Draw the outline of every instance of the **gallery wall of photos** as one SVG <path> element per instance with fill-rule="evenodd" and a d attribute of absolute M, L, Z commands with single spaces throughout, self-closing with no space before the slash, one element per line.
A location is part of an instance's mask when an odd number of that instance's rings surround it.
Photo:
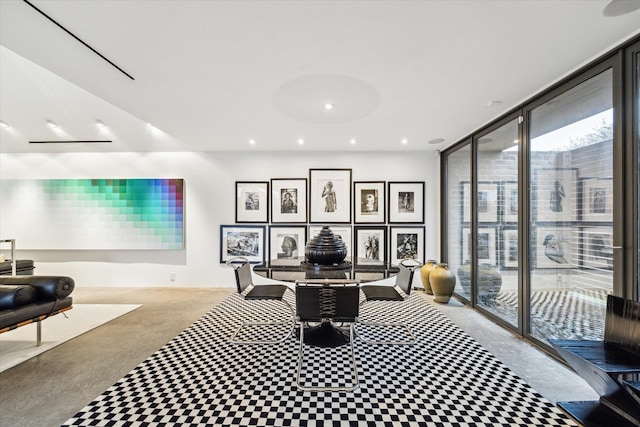
<path fill-rule="evenodd" d="M 538 169 L 532 184 L 532 239 L 537 250 L 532 258 L 533 268 L 573 268 L 578 267 L 611 269 L 613 260 L 611 251 L 613 230 L 611 219 L 613 207 L 612 177 L 580 177 L 578 168 L 560 168 L 556 169 Z M 518 269 L 518 187 L 516 181 L 479 181 L 477 193 L 478 234 L 477 250 L 479 263 L 499 266 L 503 269 Z M 461 264 L 469 263 L 471 258 L 470 245 L 470 183 L 464 180 L 460 185 L 462 229 L 461 242 Z M 565 251 L 563 263 L 554 259 L 545 251 L 551 238 L 562 241 L 570 247 Z"/>
<path fill-rule="evenodd" d="M 425 246 L 425 181 L 354 181 L 352 169 L 309 169 L 308 177 L 288 178 L 271 178 L 267 181 L 236 181 L 235 186 L 235 224 L 220 225 L 221 262 L 226 262 L 230 257 L 244 256 L 254 263 L 261 263 L 269 259 L 271 263 L 282 265 L 297 265 L 304 256 L 304 250 L 308 241 L 317 235 L 324 225 L 330 226 L 331 230 L 345 242 L 348 251 L 347 260 L 355 264 L 371 266 L 397 265 L 401 259 L 409 257 L 424 262 Z"/>

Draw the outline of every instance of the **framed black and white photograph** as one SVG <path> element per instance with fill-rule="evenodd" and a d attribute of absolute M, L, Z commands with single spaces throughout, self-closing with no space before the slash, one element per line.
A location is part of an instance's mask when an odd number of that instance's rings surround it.
<path fill-rule="evenodd" d="M 388 201 L 389 223 L 424 223 L 424 208 L 425 186 L 425 182 L 388 182 Z"/>
<path fill-rule="evenodd" d="M 502 229 L 502 268 L 507 269 L 514 269 L 518 268 L 518 230 L 514 228 L 512 229 Z"/>
<path fill-rule="evenodd" d="M 354 222 L 360 224 L 366 224 L 385 223 L 385 208 L 386 204 L 385 191 L 385 181 L 360 181 L 354 183 L 354 207 L 355 217 Z"/>
<path fill-rule="evenodd" d="M 307 230 L 306 226 L 272 226 L 269 227 L 269 260 L 271 265 L 299 265 L 300 261 L 300 257 L 304 257 L 304 253 L 307 239 Z"/>
<path fill-rule="evenodd" d="M 351 203 L 352 173 L 352 169 L 310 169 L 309 173 L 310 191 L 310 223 L 351 223 Z"/>
<path fill-rule="evenodd" d="M 233 257 L 240 256 L 247 258 L 252 263 L 260 263 L 265 261 L 265 226 L 249 225 L 220 225 L 220 262 L 222 263 Z"/>
<path fill-rule="evenodd" d="M 259 222 L 264 223 L 268 222 L 269 204 L 269 182 L 247 181 L 236 181 L 236 223 L 246 223 Z"/>
<path fill-rule="evenodd" d="M 597 222 L 613 222 L 613 183 L 612 178 L 585 178 L 580 180 L 581 184 L 581 217 L 582 221 Z"/>
<path fill-rule="evenodd" d="M 345 260 L 351 260 L 353 255 L 352 238 L 352 229 L 351 225 L 329 225 L 332 232 L 339 238 L 344 242 L 347 247 L 347 254 Z M 310 225 L 308 229 L 308 240 L 310 240 L 318 235 L 322 229 L 322 225 Z"/>
<path fill-rule="evenodd" d="M 307 223 L 307 178 L 301 178 L 293 179 L 275 178 L 271 180 L 271 223 Z"/>
<path fill-rule="evenodd" d="M 494 223 L 498 221 L 498 183 L 492 182 L 479 182 L 477 194 L 477 208 L 478 222 L 485 222 Z M 462 182 L 462 196 L 463 222 L 471 222 L 471 187 L 470 182 Z"/>
<path fill-rule="evenodd" d="M 586 268 L 595 269 L 602 269 L 609 270 L 613 269 L 613 227 L 586 227 L 581 230 L 581 240 L 582 244 L 581 259 L 581 266 Z"/>
<path fill-rule="evenodd" d="M 518 222 L 518 183 L 514 181 L 505 181 L 502 188 L 503 194 L 503 198 L 502 210 L 504 222 L 508 222 L 513 223 Z"/>
<path fill-rule="evenodd" d="M 389 263 L 393 265 L 398 265 L 401 260 L 407 258 L 415 259 L 423 263 L 425 256 L 425 226 L 407 227 L 391 226 L 390 230 Z"/>
<path fill-rule="evenodd" d="M 354 260 L 356 265 L 377 265 L 382 266 L 386 264 L 387 242 L 387 226 L 356 226 L 354 229 L 354 243 L 355 249 Z"/>
<path fill-rule="evenodd" d="M 559 269 L 575 268 L 577 265 L 577 256 L 576 252 L 578 248 L 574 244 L 577 240 L 572 238 L 572 227 L 544 225 L 536 227 L 534 244 L 535 252 L 535 268 L 544 269 L 544 268 Z"/>
<path fill-rule="evenodd" d="M 497 265 L 497 227 L 478 227 L 478 238 L 476 246 L 477 252 L 477 260 L 478 264 L 482 264 Z M 463 257 L 462 264 L 471 262 L 471 229 L 467 227 L 463 227 L 462 232 L 462 255 Z"/>
<path fill-rule="evenodd" d="M 571 168 L 561 169 L 539 169 L 535 170 L 534 189 L 535 187 L 533 205 L 536 215 L 534 219 L 540 222 L 569 222 L 577 219 L 578 200 L 577 187 L 577 170 Z"/>

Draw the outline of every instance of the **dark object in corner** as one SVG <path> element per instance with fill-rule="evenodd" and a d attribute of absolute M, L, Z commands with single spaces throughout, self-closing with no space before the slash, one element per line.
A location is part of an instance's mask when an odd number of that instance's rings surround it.
<path fill-rule="evenodd" d="M 607 309 L 605 323 L 604 341 L 572 340 L 549 340 L 549 342 L 560 355 L 600 396 L 599 401 L 559 402 L 558 406 L 586 427 L 606 427 L 615 425 L 621 427 L 640 425 L 640 394 L 638 378 L 640 374 L 640 302 L 625 299 L 609 295 L 607 301 Z"/>

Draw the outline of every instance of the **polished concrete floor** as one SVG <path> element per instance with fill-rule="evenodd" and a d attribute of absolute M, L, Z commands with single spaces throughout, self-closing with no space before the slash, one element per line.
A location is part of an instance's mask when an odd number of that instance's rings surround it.
<path fill-rule="evenodd" d="M 0 374 L 0 426 L 43 426 L 59 426 L 154 352 L 195 321 L 220 301 L 233 292 L 231 288 L 77 288 L 74 292 L 74 303 L 144 304 L 142 307 L 61 345 Z M 596 395 L 584 382 L 567 368 L 550 357 L 452 298 L 448 305 L 435 304 L 442 312 L 495 355 L 535 389 L 550 401 L 596 399 Z M 425 295 L 426 300 L 432 302 L 432 297 Z"/>

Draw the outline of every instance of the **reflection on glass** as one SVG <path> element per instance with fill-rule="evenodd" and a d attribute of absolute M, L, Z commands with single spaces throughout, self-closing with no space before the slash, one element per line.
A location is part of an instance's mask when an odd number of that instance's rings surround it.
<path fill-rule="evenodd" d="M 478 305 L 486 309 L 514 326 L 518 325 L 518 206 L 518 124 L 515 119 L 479 138 L 477 142 L 478 187 L 477 196 L 478 228 L 476 244 L 476 292 Z M 462 270 L 469 268 L 469 263 Z"/>
<path fill-rule="evenodd" d="M 553 338 L 602 339 L 607 294 L 612 292 L 613 266 L 612 240 L 613 220 L 612 203 L 613 145 L 612 75 L 608 70 L 569 90 L 532 111 L 530 117 L 530 214 L 531 218 L 529 252 L 530 266 L 530 307 L 531 335 L 542 340 Z"/>
<path fill-rule="evenodd" d="M 470 249 L 468 237 L 470 232 L 469 226 L 471 207 L 471 198 L 469 193 L 471 177 L 471 145 L 469 144 L 447 155 L 447 234 L 448 238 L 447 253 L 447 260 L 450 270 L 457 274 L 455 292 L 467 299 L 471 298 L 469 285 L 468 274 L 460 271 L 461 266 L 469 260 Z"/>

